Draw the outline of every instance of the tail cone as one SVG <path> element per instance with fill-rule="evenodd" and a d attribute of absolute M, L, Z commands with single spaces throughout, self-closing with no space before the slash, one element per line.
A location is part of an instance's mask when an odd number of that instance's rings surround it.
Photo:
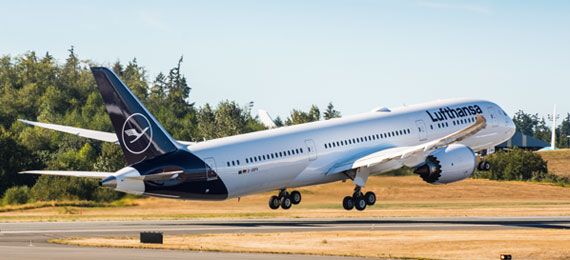
<path fill-rule="evenodd" d="M 105 179 L 100 181 L 100 186 L 105 188 L 114 189 L 117 187 L 117 180 L 115 176 L 110 176 L 106 178 Z"/>

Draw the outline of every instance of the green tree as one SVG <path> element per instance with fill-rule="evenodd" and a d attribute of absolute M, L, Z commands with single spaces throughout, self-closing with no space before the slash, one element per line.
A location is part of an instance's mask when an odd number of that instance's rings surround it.
<path fill-rule="evenodd" d="M 519 148 L 516 148 L 509 152 L 499 151 L 486 157 L 486 160 L 491 163 L 492 166 L 490 172 L 476 172 L 473 177 L 482 177 L 497 180 L 530 180 L 537 176 L 543 176 L 548 173 L 547 164 L 540 155 L 531 151 L 527 151 Z"/>
<path fill-rule="evenodd" d="M 20 185 L 33 185 L 36 176 L 18 174 L 20 171 L 40 168 L 42 167 L 38 159 L 33 152 L 29 150 L 24 146 L 18 143 L 17 140 L 0 127 L 0 194 L 2 194 L 10 187 Z"/>
<path fill-rule="evenodd" d="M 533 136 L 535 128 L 538 123 L 538 114 L 528 114 L 521 110 L 517 111 L 513 117 L 513 121 L 516 127 L 517 131 L 521 132 L 521 133 L 526 135 Z"/>
<path fill-rule="evenodd" d="M 341 116 L 341 115 L 340 111 L 335 110 L 334 106 L 331 101 L 327 106 L 327 108 L 323 114 L 323 118 L 326 120 L 328 120 L 334 118 L 340 118 Z"/>
<path fill-rule="evenodd" d="M 569 144 L 570 138 L 567 136 L 570 136 L 570 113 L 567 113 L 566 117 L 564 118 L 563 119 L 561 123 L 557 128 L 558 143 L 558 147 L 565 148 L 569 148 Z"/>
<path fill-rule="evenodd" d="M 307 112 L 302 112 L 304 111 L 294 109 L 291 113 L 290 117 L 287 118 L 285 122 L 286 125 L 293 125 L 306 123 L 320 120 L 320 111 L 316 105 L 312 105 L 309 111 Z"/>
<path fill-rule="evenodd" d="M 5 205 L 11 205 L 24 204 L 30 201 L 30 191 L 29 187 L 25 186 L 15 186 L 6 190 L 2 199 L 2 204 Z"/>
<path fill-rule="evenodd" d="M 551 142 L 551 135 L 552 131 L 551 130 L 547 125 L 544 119 L 545 118 L 541 118 L 537 123 L 534 128 L 533 133 L 534 131 L 533 137 L 546 142 L 549 143 Z"/>

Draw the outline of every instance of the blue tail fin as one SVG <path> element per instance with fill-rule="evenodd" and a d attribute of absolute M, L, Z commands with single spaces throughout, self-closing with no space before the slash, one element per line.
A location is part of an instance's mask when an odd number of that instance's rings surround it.
<path fill-rule="evenodd" d="M 107 68 L 101 67 L 93 67 L 91 69 L 106 107 L 124 154 L 126 160 L 129 165 L 164 154 L 176 151 L 180 146 L 164 129 L 147 109 L 142 104 L 130 90 L 119 78 L 115 73 Z"/>

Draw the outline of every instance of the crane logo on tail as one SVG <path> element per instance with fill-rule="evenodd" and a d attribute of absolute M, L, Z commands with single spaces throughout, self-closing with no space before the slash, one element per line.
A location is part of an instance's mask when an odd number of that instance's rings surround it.
<path fill-rule="evenodd" d="M 150 146 L 152 142 L 153 133 L 151 124 L 147 117 L 142 114 L 138 113 L 134 113 L 128 117 L 125 121 L 123 125 L 122 132 L 122 142 L 125 147 L 130 153 L 135 154 L 140 154 L 145 152 Z"/>

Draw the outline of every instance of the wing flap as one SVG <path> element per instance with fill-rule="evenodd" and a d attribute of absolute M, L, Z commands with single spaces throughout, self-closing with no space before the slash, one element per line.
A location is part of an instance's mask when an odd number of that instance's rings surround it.
<path fill-rule="evenodd" d="M 32 170 L 28 171 L 23 171 L 18 173 L 21 174 L 36 174 L 47 175 L 62 176 L 81 177 L 94 178 L 103 179 L 114 174 L 113 172 L 102 172 L 80 171 L 65 171 L 45 170 Z"/>

